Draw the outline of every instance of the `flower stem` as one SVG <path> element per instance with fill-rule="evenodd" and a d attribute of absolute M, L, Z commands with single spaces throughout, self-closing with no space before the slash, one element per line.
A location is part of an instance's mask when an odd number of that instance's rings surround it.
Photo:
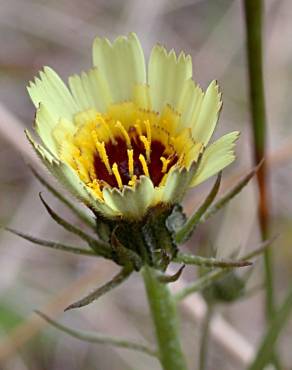
<path fill-rule="evenodd" d="M 262 0 L 244 0 L 247 38 L 247 46 L 250 92 L 250 99 L 252 119 L 252 124 L 254 140 L 254 154 L 255 162 L 258 163 L 266 156 L 266 120 L 263 73 L 262 52 L 262 15 L 263 11 Z M 267 167 L 265 161 L 260 168 L 257 174 L 260 199 L 259 200 L 259 219 L 262 238 L 264 240 L 268 237 L 269 219 L 267 189 L 266 183 L 267 175 Z M 268 321 L 272 318 L 274 311 L 274 295 L 273 280 L 272 253 L 271 249 L 266 249 L 264 253 L 264 259 L 266 287 L 266 314 Z"/>
<path fill-rule="evenodd" d="M 165 370 L 187 370 L 186 362 L 182 352 L 178 329 L 178 321 L 175 302 L 171 294 L 167 285 L 158 281 L 156 271 L 148 266 L 142 268 L 142 274 L 144 281 L 152 317 L 155 329 L 159 352 L 159 356 L 162 367 Z"/>
<path fill-rule="evenodd" d="M 213 311 L 213 307 L 210 303 L 207 308 L 207 311 L 204 320 L 202 328 L 201 340 L 200 344 L 199 363 L 199 369 L 201 370 L 205 370 L 207 367 L 207 357 L 209 338 L 209 334 L 210 322 L 212 315 Z"/>

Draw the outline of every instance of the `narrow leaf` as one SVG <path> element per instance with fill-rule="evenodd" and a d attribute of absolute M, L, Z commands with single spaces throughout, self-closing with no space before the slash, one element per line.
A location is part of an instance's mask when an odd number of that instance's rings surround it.
<path fill-rule="evenodd" d="M 249 370 L 262 370 L 271 360 L 273 356 L 273 350 L 277 340 L 283 328 L 285 327 L 292 312 L 292 285 L 288 294 L 285 300 L 281 306 L 276 312 L 270 323 L 257 352 L 256 356 L 253 362 L 249 368 Z"/>
<path fill-rule="evenodd" d="M 200 224 L 204 222 L 216 213 L 221 209 L 243 189 L 249 182 L 257 172 L 261 166 L 263 162 L 262 160 L 257 166 L 256 166 L 246 175 L 233 187 L 226 193 L 212 206 L 209 209 L 200 220 Z"/>
<path fill-rule="evenodd" d="M 175 234 L 175 239 L 178 244 L 182 243 L 188 240 L 189 239 L 199 223 L 202 217 L 213 201 L 217 194 L 218 193 L 221 181 L 221 172 L 220 172 L 217 177 L 216 181 L 208 195 L 201 206 L 199 208 L 186 222 L 179 231 Z"/>
<path fill-rule="evenodd" d="M 113 277 L 114 278 L 102 286 L 96 289 L 86 296 L 80 300 L 68 306 L 65 310 L 66 311 L 77 308 L 80 308 L 85 306 L 91 303 L 96 300 L 100 297 L 119 285 L 127 279 L 132 272 L 134 268 L 127 266 L 125 266 L 118 274 Z"/>
<path fill-rule="evenodd" d="M 181 301 L 189 295 L 207 288 L 212 284 L 218 280 L 222 278 L 230 272 L 230 268 L 226 267 L 224 268 L 218 268 L 206 274 L 194 282 L 190 284 L 183 289 L 174 296 L 177 301 Z M 262 243 L 256 250 L 250 253 L 243 256 L 240 262 L 249 260 L 253 258 L 262 253 L 265 248 L 276 238 L 274 238 Z M 174 260 L 174 262 L 183 262 L 187 264 L 185 258 L 183 261 L 179 260 L 179 261 Z M 192 256 L 186 255 L 192 259 L 198 256 Z M 209 267 L 203 264 L 204 266 Z"/>
<path fill-rule="evenodd" d="M 60 250 L 64 251 L 81 255 L 85 255 L 98 257 L 98 255 L 91 250 L 87 249 L 84 249 L 77 247 L 70 246 L 59 242 L 51 241 L 40 239 L 25 233 L 16 230 L 11 228 L 5 227 L 4 229 L 26 240 L 38 245 L 58 250 Z"/>
<path fill-rule="evenodd" d="M 27 165 L 33 174 L 42 185 L 64 204 L 80 219 L 93 230 L 96 231 L 94 219 L 78 208 L 71 202 L 46 181 L 44 177 L 42 177 L 31 165 Z"/>
<path fill-rule="evenodd" d="M 40 198 L 42 202 L 49 214 L 54 220 L 55 221 L 65 229 L 70 232 L 78 236 L 82 239 L 86 241 L 88 244 L 96 253 L 101 255 L 107 258 L 111 258 L 111 252 L 109 244 L 106 243 L 102 241 L 99 241 L 95 239 L 80 229 L 73 225 L 68 222 L 62 218 L 55 212 L 54 212 L 44 200 L 41 194 L 39 194 Z"/>
<path fill-rule="evenodd" d="M 87 342 L 100 344 L 104 344 L 126 349 L 139 351 L 154 357 L 158 357 L 158 353 L 153 349 L 145 345 L 137 343 L 127 339 L 108 336 L 93 332 L 76 330 L 63 325 L 53 320 L 43 313 L 39 311 L 34 311 L 41 317 L 50 324 L 57 329 L 73 337 Z"/>
<path fill-rule="evenodd" d="M 252 262 L 245 260 L 247 259 L 241 260 L 228 260 L 222 259 L 210 258 L 199 256 L 194 255 L 186 254 L 179 252 L 173 261 L 175 262 L 201 266 L 208 267 L 216 267 L 227 268 L 240 267 L 244 267 L 252 265 Z"/>

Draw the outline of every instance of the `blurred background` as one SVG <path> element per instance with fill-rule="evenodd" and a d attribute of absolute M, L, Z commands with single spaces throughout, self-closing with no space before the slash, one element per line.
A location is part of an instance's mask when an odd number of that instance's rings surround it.
<path fill-rule="evenodd" d="M 153 44 L 158 42 L 177 51 L 183 50 L 192 56 L 195 79 L 205 88 L 212 79 L 218 79 L 223 95 L 223 108 L 215 137 L 232 130 L 241 130 L 241 135 L 237 148 L 237 161 L 224 172 L 223 190 L 252 166 L 252 156 L 245 45 L 244 17 L 242 3 L 238 0 L 123 0 L 60 0 L 56 1 L 18 0 L 1 1 L 0 8 L 0 222 L 36 236 L 75 244 L 81 243 L 52 222 L 39 202 L 38 192 L 44 190 L 44 196 L 54 208 L 69 220 L 77 222 L 65 208 L 59 203 L 36 181 L 27 167 L 26 161 L 38 168 L 39 164 L 24 137 L 23 130 L 33 125 L 34 109 L 26 91 L 27 84 L 45 64 L 51 66 L 65 79 L 71 74 L 88 69 L 91 64 L 91 44 L 96 35 L 111 38 L 133 31 L 137 33 L 143 45 L 147 58 Z M 106 346 L 83 343 L 51 328 L 33 314 L 36 308 L 70 326 L 115 335 L 124 335 L 142 342 L 154 343 L 152 328 L 142 282 L 136 273 L 124 284 L 88 307 L 63 314 L 64 307 L 93 288 L 110 279 L 118 269 L 112 263 L 87 257 L 71 255 L 38 247 L 0 230 L 0 370 L 73 370 L 77 369 L 100 370 L 157 370 L 160 366 L 155 361 L 142 354 Z M 292 3 L 288 0 L 265 0 L 265 78 L 269 135 L 268 140 L 270 176 L 269 193 L 272 221 L 272 234 L 281 233 L 273 246 L 275 253 L 276 295 L 279 303 L 292 277 L 292 223 L 291 178 L 292 134 L 291 116 L 292 38 Z M 219 317 L 213 331 L 207 369 L 245 369 L 264 330 L 262 279 L 262 265 L 257 263 L 249 280 L 250 295 L 233 304 L 218 305 Z M 240 246 L 241 251 L 257 246 L 260 240 L 256 215 L 257 194 L 255 184 L 251 183 L 224 211 L 198 229 L 194 237 L 185 248 L 195 252 L 213 248 L 219 256 L 227 256 Z M 191 370 L 196 368 L 198 346 L 204 303 L 198 295 L 180 305 L 183 340 Z M 291 322 L 281 336 L 279 347 L 283 361 L 291 370 L 292 358 L 291 348 L 292 328 Z M 185 202 L 186 212 L 190 213 L 199 203 L 212 184 L 212 180 L 190 192 Z M 186 268 L 179 286 L 194 280 L 196 272 L 194 268 Z M 232 330 L 233 336 L 228 342 L 228 330 Z"/>

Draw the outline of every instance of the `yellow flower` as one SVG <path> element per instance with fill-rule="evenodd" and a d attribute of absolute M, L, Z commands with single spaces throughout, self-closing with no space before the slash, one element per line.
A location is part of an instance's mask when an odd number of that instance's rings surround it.
<path fill-rule="evenodd" d="M 46 67 L 28 88 L 30 96 L 37 109 L 35 123 L 35 129 L 45 146 L 37 144 L 27 131 L 27 136 L 39 156 L 50 171 L 76 196 L 95 212 L 109 218 L 141 219 L 149 208 L 160 203 L 173 204 L 179 202 L 188 188 L 197 185 L 230 164 L 234 159 L 233 147 L 239 132 L 229 133 L 210 145 L 208 144 L 216 125 L 221 104 L 221 98 L 216 81 L 211 82 L 205 93 L 201 89 L 192 79 L 192 60 L 182 52 L 178 57 L 173 50 L 167 52 L 164 47 L 157 45 L 153 47 L 146 72 L 144 54 L 137 36 L 132 32 L 128 37 L 119 37 L 112 44 L 106 39 L 96 38 L 93 45 L 93 67 L 87 72 L 69 77 L 69 89 L 51 68 Z"/>

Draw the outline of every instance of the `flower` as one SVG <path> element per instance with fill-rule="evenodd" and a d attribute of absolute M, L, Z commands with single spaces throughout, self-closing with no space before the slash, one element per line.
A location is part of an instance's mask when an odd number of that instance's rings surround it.
<path fill-rule="evenodd" d="M 216 81 L 211 82 L 205 93 L 201 89 L 192 79 L 192 60 L 182 52 L 177 56 L 173 49 L 168 53 L 164 47 L 156 44 L 152 49 L 146 74 L 145 58 L 139 41 L 136 34 L 132 33 L 125 37 L 119 37 L 112 43 L 106 39 L 96 38 L 93 45 L 93 68 L 86 72 L 69 77 L 69 89 L 51 68 L 45 67 L 28 87 L 29 94 L 36 108 L 35 129 L 41 139 L 44 146 L 37 143 L 28 131 L 26 134 L 33 147 L 50 172 L 59 179 L 67 189 L 96 213 L 110 219 L 122 218 L 126 220 L 142 219 L 148 209 L 159 204 L 174 204 L 180 201 L 188 188 L 195 186 L 220 171 L 234 160 L 233 145 L 238 136 L 238 132 L 231 132 L 208 146 L 209 141 L 215 128 L 221 106 L 221 96 Z"/>

